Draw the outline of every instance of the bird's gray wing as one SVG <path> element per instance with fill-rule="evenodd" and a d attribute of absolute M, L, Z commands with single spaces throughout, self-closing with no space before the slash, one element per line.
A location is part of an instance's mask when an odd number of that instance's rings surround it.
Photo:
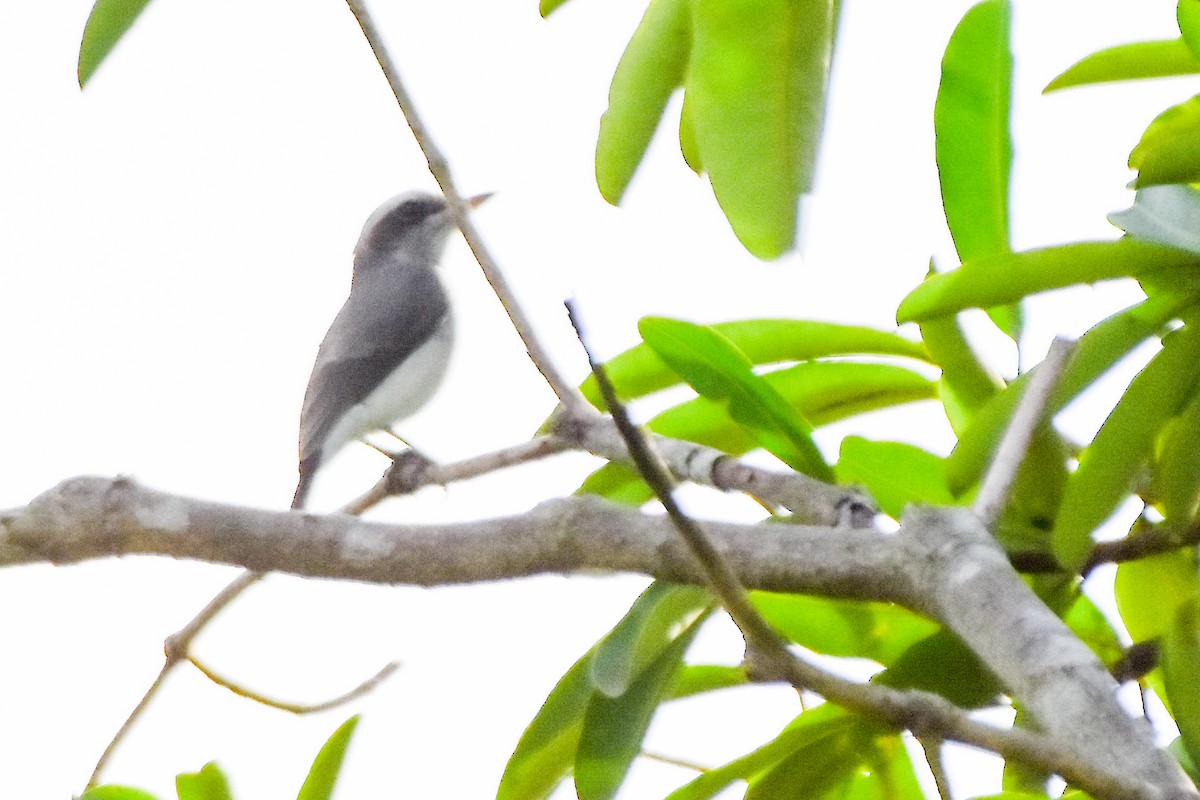
<path fill-rule="evenodd" d="M 444 291 L 432 269 L 419 269 L 404 276 L 404 285 L 358 286 L 335 318 L 320 347 L 308 385 L 301 414 L 300 436 L 301 484 L 305 486 L 327 453 L 320 452 L 326 438 L 344 415 L 367 396 L 447 321 L 448 305 Z"/>

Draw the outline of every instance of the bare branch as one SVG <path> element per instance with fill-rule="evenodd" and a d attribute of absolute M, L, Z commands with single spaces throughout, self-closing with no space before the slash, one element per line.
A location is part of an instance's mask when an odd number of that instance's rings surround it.
<path fill-rule="evenodd" d="M 397 69 L 370 14 L 361 0 L 346 0 L 349 9 L 356 19 L 420 148 L 425 155 L 429 169 L 447 200 L 456 222 L 483 272 L 509 317 L 529 356 L 564 406 L 570 409 L 581 409 L 586 403 L 574 386 L 563 377 L 536 336 L 532 326 L 494 259 L 484 244 L 468 213 L 466 204 L 454 185 L 449 166 L 417 112 L 415 104 L 404 86 Z"/>
<path fill-rule="evenodd" d="M 1045 358 L 1033 372 L 1003 437 L 974 504 L 974 510 L 989 530 L 994 530 L 1001 513 L 1007 503 L 1010 491 L 1036 430 L 1044 418 L 1050 398 L 1074 349 L 1074 343 L 1055 338 Z"/>
<path fill-rule="evenodd" d="M 374 675 L 342 695 L 314 704 L 293 703 L 272 698 L 241 685 L 217 673 L 193 656 L 188 656 L 187 661 L 214 683 L 227 689 L 237 695 L 271 708 L 299 715 L 322 712 L 344 705 L 370 692 L 380 683 L 394 673 L 399 666 L 397 662 L 389 662 Z"/>
<path fill-rule="evenodd" d="M 1155 747 L 1143 723 L 1126 718 L 1114 699 L 1115 684 L 1091 654 L 1027 588 L 973 514 L 963 508 L 911 512 L 896 535 L 848 528 L 703 522 L 704 532 L 744 586 L 836 597 L 892 601 L 931 614 L 964 638 L 1047 733 L 998 729 L 978 723 L 937 696 L 853 683 L 819 671 L 785 664 L 784 680 L 807 687 L 843 706 L 925 736 L 969 743 L 1059 774 L 1098 797 L 1151 798 L 1197 797 L 1169 757 Z M 123 479 L 79 478 L 64 482 L 22 508 L 0 514 L 0 552 L 37 553 L 56 564 L 124 554 L 157 554 L 309 576 L 430 585 L 579 570 L 637 571 L 680 583 L 701 583 L 700 569 L 667 520 L 592 498 L 555 499 L 519 516 L 475 522 L 425 526 L 376 524 L 340 514 L 322 517 L 295 511 L 265 511 L 184 498 L 150 490 Z"/>

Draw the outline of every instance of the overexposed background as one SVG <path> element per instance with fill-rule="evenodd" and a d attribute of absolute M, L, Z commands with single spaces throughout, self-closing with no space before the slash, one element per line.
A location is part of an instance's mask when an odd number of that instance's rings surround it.
<path fill-rule="evenodd" d="M 89 0 L 4 4 L 0 20 L 0 508 L 20 505 L 67 476 L 125 474 L 156 488 L 235 503 L 284 509 L 294 488 L 297 413 L 316 347 L 348 290 L 351 248 L 368 213 L 396 191 L 434 185 L 353 18 L 337 0 L 157 0 L 81 94 L 74 67 Z M 954 263 L 938 205 L 931 110 L 943 45 L 969 2 L 901 4 L 846 0 L 817 193 L 805 203 L 800 252 L 767 264 L 742 253 L 705 186 L 679 159 L 671 112 L 621 210 L 606 206 L 592 184 L 592 146 L 612 70 L 645 5 L 639 0 L 577 0 L 543 21 L 533 2 L 375 2 L 372 7 L 394 57 L 464 192 L 496 191 L 475 218 L 562 368 L 580 379 L 586 369 L 560 304 L 573 295 L 603 356 L 635 343 L 637 318 L 650 312 L 704 322 L 753 316 L 790 316 L 886 326 L 899 299 L 922 278 L 930 257 Z M 638 577 L 561 577 L 435 590 L 340 585 L 274 577 L 238 602 L 197 645 L 213 667 L 277 696 L 314 701 L 343 692 L 392 658 L 404 669 L 357 708 L 365 709 L 339 796 L 490 797 L 518 735 L 559 675 L 619 617 L 646 582 Z M 0 572 L 0 775 L 0 794 L 23 798 L 61 798 L 80 790 L 101 750 L 161 666 L 161 643 L 237 572 L 193 563 L 134 558 L 62 568 L 18 568 Z M 1116 235 L 1103 216 L 1130 203 L 1124 158 L 1154 114 L 1196 92 L 1194 79 L 1038 94 L 1048 80 L 1082 55 L 1112 43 L 1174 36 L 1174 2 L 1018 1 L 1013 240 L 1018 248 Z M 292 797 L 316 748 L 351 709 L 299 720 L 237 699 L 183 667 L 111 764 L 105 778 L 173 796 L 173 775 L 219 759 L 240 798 Z M 444 264 L 458 307 L 460 351 L 433 406 L 402 425 L 405 436 L 431 456 L 449 461 L 526 439 L 554 405 L 460 241 L 453 241 Z M 715 764 L 769 739 L 796 711 L 790 692 L 734 692 L 735 701 L 669 709 L 650 733 L 656 751 Z M 579 456 L 387 503 L 375 517 L 410 520 L 483 517 L 524 510 L 543 496 L 571 491 L 592 463 Z M 1137 297 L 1128 285 L 1066 291 L 1031 304 L 1028 345 L 1034 364 L 1055 333 L 1074 334 Z M 370 448 L 352 447 L 322 475 L 312 506 L 329 509 L 373 483 L 385 464 Z M 943 451 L 950 441 L 936 406 L 910 410 L 900 437 Z M 657 797 L 689 776 L 678 768 L 640 765 L 623 797 Z M 698 644 L 697 657 L 733 662 L 740 650 L 720 624 Z M 1087 436 L 1104 414 L 1100 404 L 1061 421 L 1074 436 Z M 838 426 L 820 439 L 831 450 L 848 429 L 897 437 L 883 422 Z M 985 786 L 995 770 L 975 765 L 958 773 L 962 788 Z M 1014 353 L 993 338 L 986 343 L 1004 372 L 1016 370 Z"/>

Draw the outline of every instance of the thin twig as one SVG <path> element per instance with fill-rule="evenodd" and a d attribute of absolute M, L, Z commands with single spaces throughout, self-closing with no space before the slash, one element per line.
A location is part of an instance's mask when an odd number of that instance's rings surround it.
<path fill-rule="evenodd" d="M 485 246 L 467 211 L 466 204 L 454 185 L 449 166 L 417 112 L 415 104 L 405 88 L 398 71 L 369 12 L 361 0 L 346 0 L 375 56 L 414 137 L 425 156 L 429 169 L 444 195 L 455 220 L 484 274 L 509 317 L 530 358 L 564 406 L 571 410 L 580 410 L 586 403 L 577 390 L 556 369 L 548 353 L 537 338 L 532 326 L 495 261 Z"/>
<path fill-rule="evenodd" d="M 389 662 L 375 674 L 346 693 L 318 703 L 308 704 L 293 703 L 272 698 L 243 686 L 217 673 L 194 657 L 190 656 L 186 659 L 212 682 L 227 689 L 237 695 L 271 708 L 299 715 L 321 712 L 343 705 L 370 692 L 381 682 L 391 675 L 399 666 L 398 662 Z"/>
<path fill-rule="evenodd" d="M 943 740 L 938 737 L 930 735 L 918 740 L 926 757 L 926 761 L 931 771 L 940 800 L 952 800 L 951 790 L 948 776 L 946 772 L 942 755 Z"/>
<path fill-rule="evenodd" d="M 1035 433 L 1044 418 L 1050 397 L 1074 349 L 1074 343 L 1063 339 L 1055 339 L 1042 363 L 1036 369 L 1019 402 L 982 484 L 973 509 L 988 530 L 993 531 L 1006 504 L 1013 484 Z"/>
<path fill-rule="evenodd" d="M 445 486 L 453 482 L 474 478 L 505 468 L 551 456 L 571 449 L 572 444 L 555 436 L 539 436 L 529 441 L 445 465 L 430 463 L 428 467 L 417 472 L 398 484 L 393 473 L 394 463 L 373 487 L 365 493 L 342 507 L 338 512 L 358 516 L 393 495 L 410 493 L 425 486 Z"/>
<path fill-rule="evenodd" d="M 188 659 L 191 643 L 203 628 L 223 609 L 237 597 L 261 579 L 263 574 L 248 570 L 242 573 L 225 587 L 207 603 L 205 607 L 177 632 L 167 637 L 164 642 L 164 663 L 159 673 L 106 746 L 96 763 L 88 780 L 87 789 L 95 786 L 113 754 L 132 729 L 134 725 L 164 685 L 166 677 L 174 668 Z"/>

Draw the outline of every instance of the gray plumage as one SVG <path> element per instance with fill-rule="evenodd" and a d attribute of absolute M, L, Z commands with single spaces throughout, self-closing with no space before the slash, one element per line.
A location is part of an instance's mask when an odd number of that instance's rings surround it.
<path fill-rule="evenodd" d="M 416 412 L 430 398 L 443 379 L 453 342 L 453 324 L 448 300 L 435 268 L 453 224 L 443 199 L 422 193 L 406 193 L 386 201 L 367 220 L 356 246 L 350 294 L 321 343 L 305 395 L 300 422 L 300 478 L 291 507 L 302 508 L 317 470 L 346 444 Z M 483 197 L 470 200 L 475 206 Z"/>

